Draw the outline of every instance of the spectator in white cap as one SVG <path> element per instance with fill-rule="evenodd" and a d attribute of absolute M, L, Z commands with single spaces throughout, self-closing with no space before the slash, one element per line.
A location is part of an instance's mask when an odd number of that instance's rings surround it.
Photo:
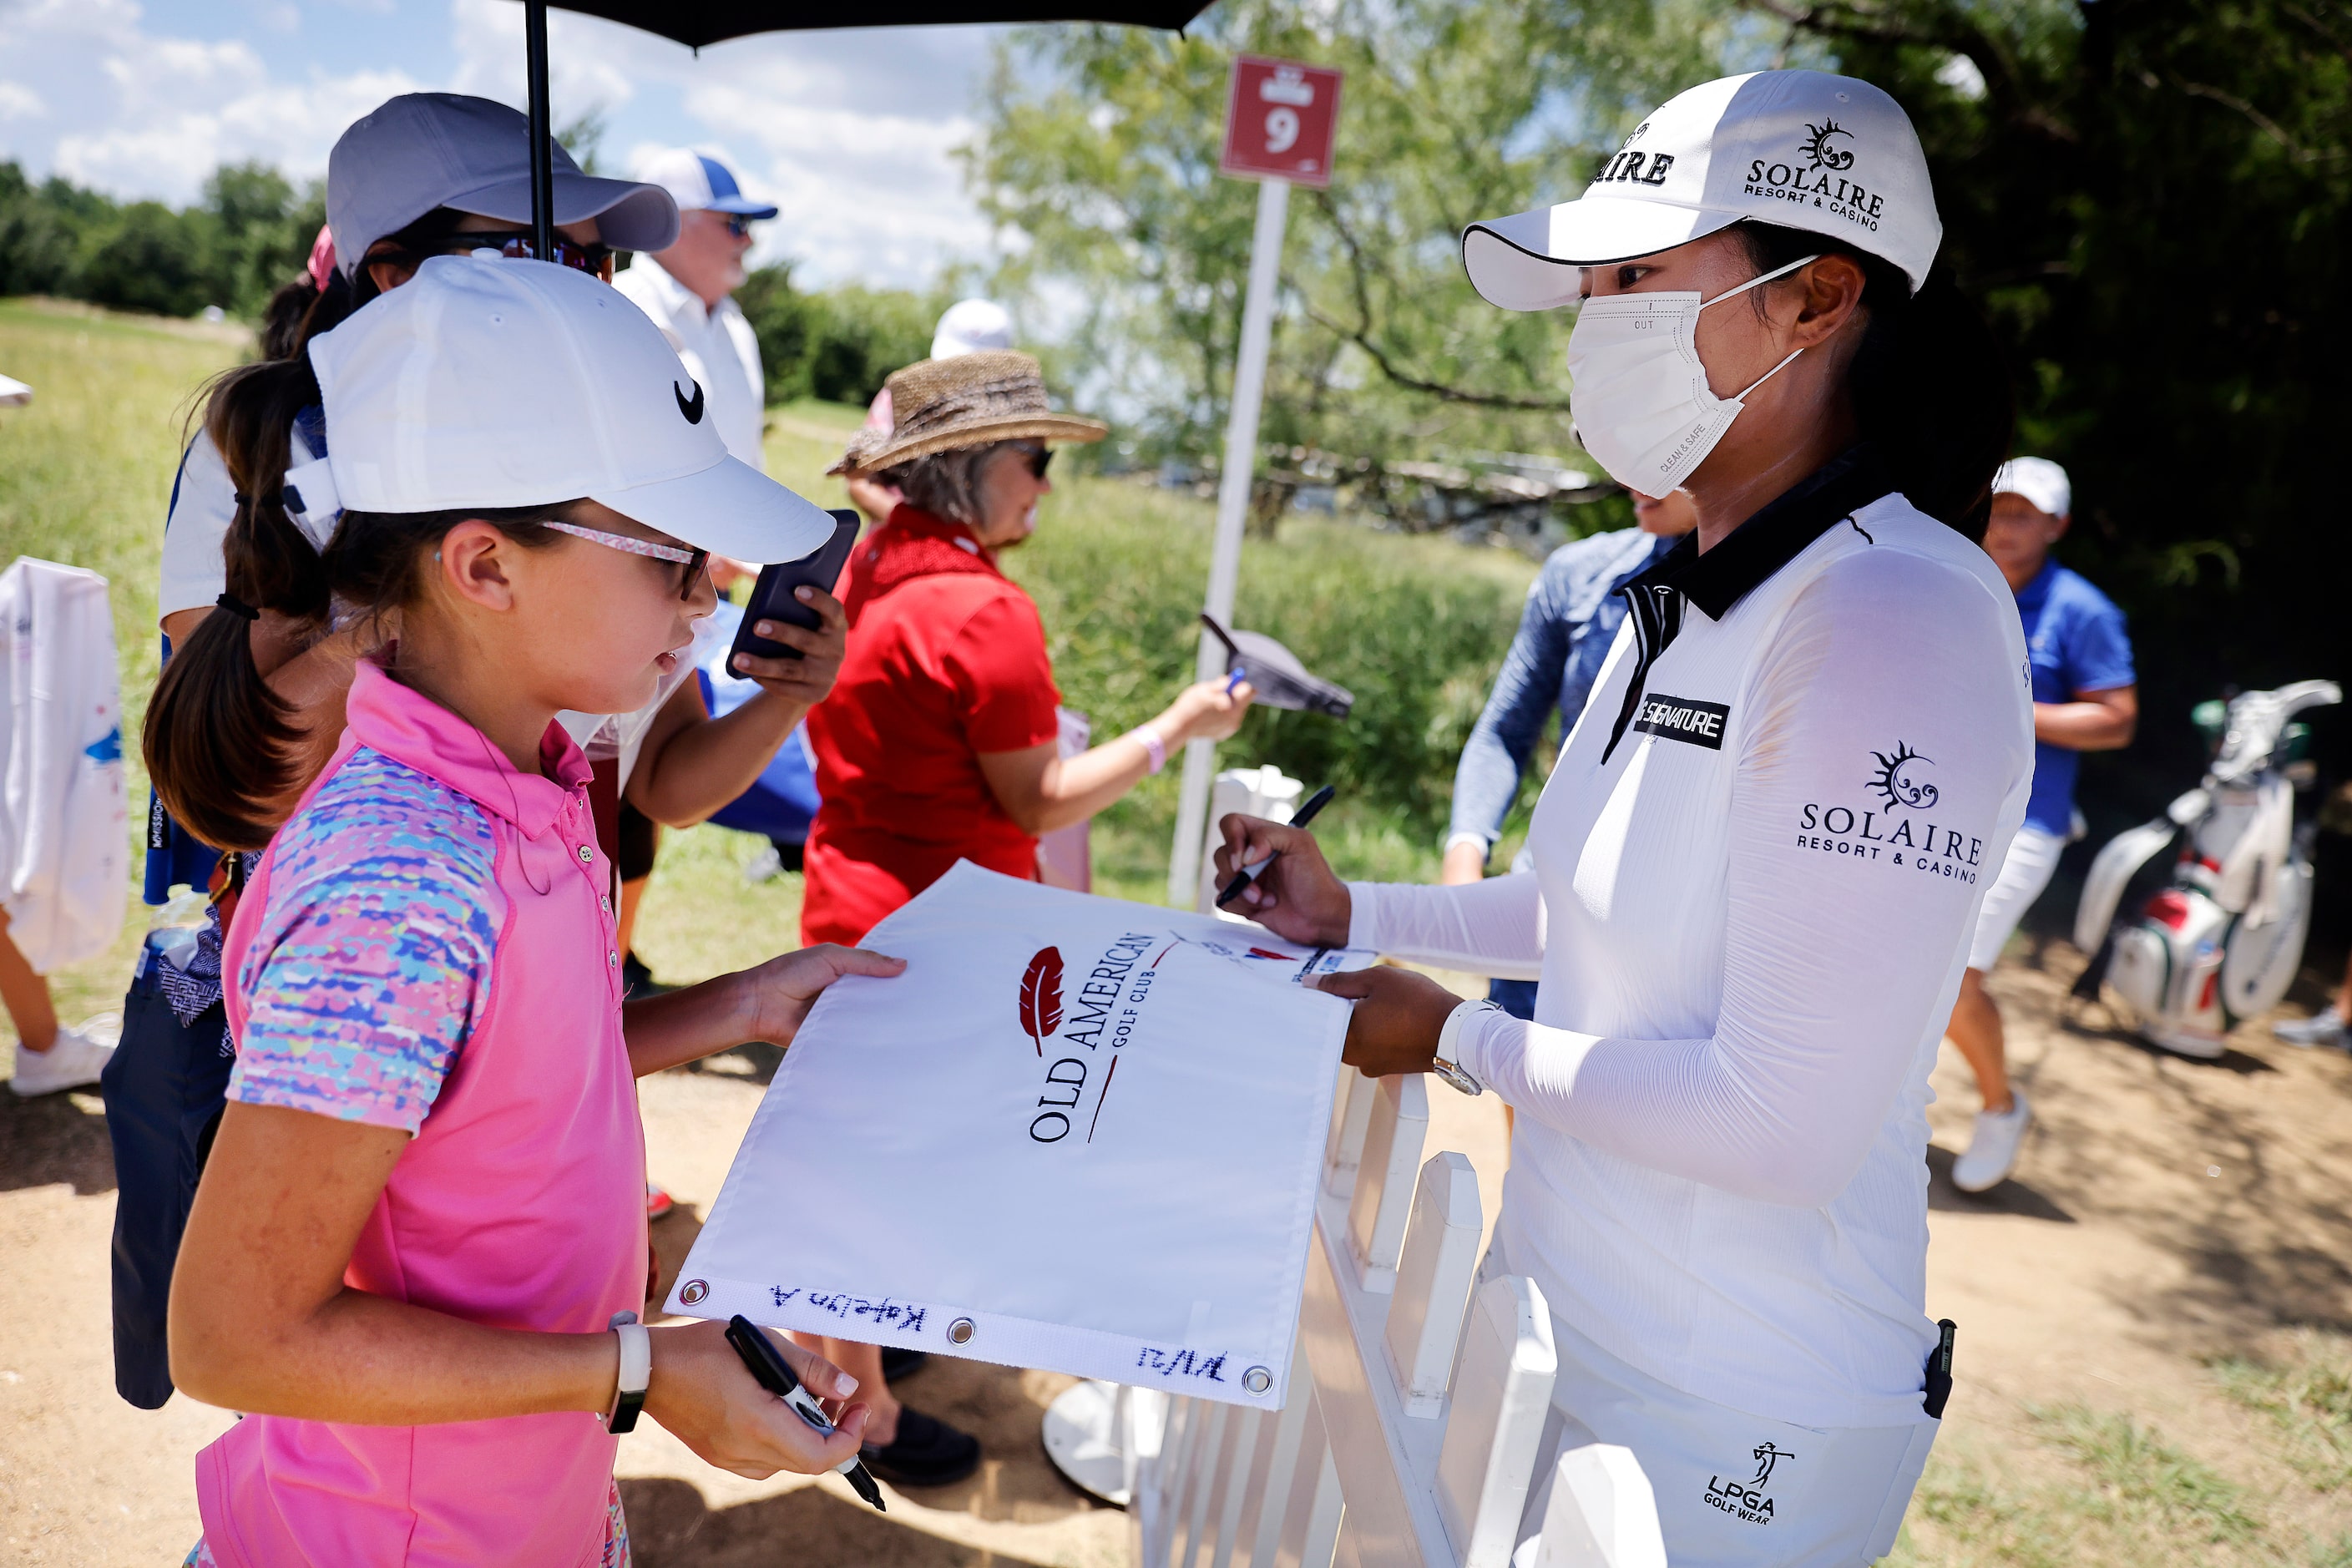
<path fill-rule="evenodd" d="M 1864 1563 L 1889 1552 L 1943 1414 L 1951 1352 L 1926 1305 L 1927 1088 L 1983 893 L 2026 809 L 2034 743 L 2025 647 L 2010 586 L 1978 543 L 2011 419 L 1997 345 L 1935 260 L 1941 234 L 1925 155 L 1903 110 L 1855 78 L 1793 69 L 1724 79 L 1686 90 L 1641 121 L 1577 201 L 1471 226 L 1463 245 L 1472 285 L 1506 310 L 1577 309 L 1567 356 L 1571 406 L 1585 450 L 1631 490 L 1689 497 L 1696 529 L 1621 588 L 1632 613 L 1549 778 L 1528 837 L 1534 869 L 1454 887 L 1339 882 L 1307 833 L 1238 816 L 1224 818 L 1218 874 L 1275 856 L 1236 910 L 1297 941 L 1366 947 L 1445 968 L 1538 982 L 1531 1022 L 1394 966 L 1321 982 L 1354 1002 L 1345 1058 L 1368 1075 L 1434 1071 L 1465 1093 L 1492 1089 L 1517 1110 L 1509 1176 L 1486 1271 L 1530 1276 L 1550 1306 L 1559 1373 L 1521 1539 L 1541 1526 L 1558 1449 L 1599 1441 L 1630 1447 L 1648 1479 L 1675 1568 Z"/>
<path fill-rule="evenodd" d="M 609 862 L 598 850 L 586 760 L 556 715 L 635 708 L 680 664 L 714 598 L 705 558 L 794 559 L 827 537 L 827 515 L 736 459 L 685 405 L 686 369 L 643 314 L 596 282 L 549 263 L 429 257 L 408 284 L 309 346 L 335 444 L 325 459 L 242 477 L 299 497 L 287 514 L 243 509 L 231 532 L 229 613 L 245 621 L 270 579 L 257 532 L 292 522 L 324 546 L 314 565 L 358 646 L 338 749 L 256 861 L 223 959 L 239 1058 L 188 1225 L 168 1318 L 173 1372 L 193 1397 L 247 1414 L 197 1460 L 198 1563 L 627 1563 L 627 1528 L 611 1471 L 619 1435 L 650 1415 L 709 1461 L 746 1476 L 824 1472 L 853 1459 L 867 1416 L 853 1380 L 790 1342 L 777 1347 L 819 1395 L 844 1403 L 838 1431 L 818 1434 L 747 1376 L 716 1323 L 645 1328 L 648 1251 L 636 1078 L 755 1037 L 788 1042 L 816 996 L 840 974 L 895 975 L 898 962 L 844 948 L 797 952 L 654 1001 L 626 1002 L 618 971 Z M 165 797 L 190 820 L 234 819 L 280 781 L 283 755 L 220 744 L 267 731 L 271 696 L 241 646 L 199 636 L 174 661 L 150 710 L 146 753 Z M 206 742 L 230 754 L 194 767 Z"/>
<path fill-rule="evenodd" d="M 1953 1184 L 1967 1192 L 1985 1192 L 2009 1177 L 2033 1115 L 2026 1095 L 2008 1079 L 2002 1015 L 1984 983 L 2020 922 L 2049 881 L 2065 845 L 2082 834 L 2074 797 L 2081 752 L 2120 749 L 2133 739 L 2137 713 L 2135 665 L 2124 616 L 2115 605 L 2081 575 L 2057 563 L 2051 552 L 2071 523 L 2072 489 L 2066 471 L 2053 460 L 2027 456 L 2006 463 L 1996 475 L 1985 547 L 2012 590 L 2029 647 L 2036 746 L 2032 786 L 2026 815 L 1984 899 L 1947 1033 L 1976 1078 L 1981 1101 L 1969 1146 L 1953 1163 Z"/>
<path fill-rule="evenodd" d="M 937 362 L 977 352 L 1012 349 L 1014 345 L 1013 325 L 1009 312 L 997 302 L 976 297 L 959 300 L 943 312 L 936 326 L 929 358 Z M 852 503 L 871 523 L 884 522 L 904 498 L 899 489 L 862 469 L 849 474 L 845 481 Z M 873 397 L 859 440 L 877 445 L 887 440 L 896 426 L 892 393 L 887 383 Z"/>
<path fill-rule="evenodd" d="M 751 224 L 777 216 L 778 207 L 744 195 L 733 173 L 718 159 L 688 150 L 675 150 L 656 156 L 644 164 L 646 178 L 667 191 L 678 205 L 679 227 L 673 244 L 640 253 L 614 281 L 662 329 L 709 399 L 709 416 L 732 455 L 763 471 L 764 381 L 760 352 L 752 328 L 730 296 L 746 279 L 745 258 L 753 244 Z"/>

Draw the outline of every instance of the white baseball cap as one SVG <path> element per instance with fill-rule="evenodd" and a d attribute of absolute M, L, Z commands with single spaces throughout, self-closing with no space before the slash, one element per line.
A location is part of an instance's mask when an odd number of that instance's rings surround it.
<path fill-rule="evenodd" d="M 952 304 L 938 321 L 929 357 L 938 360 L 986 350 L 1009 350 L 1014 348 L 1013 322 L 1005 308 L 986 299 L 970 298 Z"/>
<path fill-rule="evenodd" d="M 651 321 L 625 296 L 585 273 L 548 263 L 455 256 L 426 258 L 411 282 L 377 299 L 308 345 L 333 437 L 331 457 L 289 471 L 289 507 L 314 520 L 341 509 L 399 513 L 542 505 L 584 496 L 696 547 L 758 564 L 797 559 L 815 550 L 835 530 L 830 515 L 728 453 L 698 386 Z"/>
<path fill-rule="evenodd" d="M 2046 458 L 2029 457 L 2009 460 L 1997 471 L 1991 485 L 1991 494 L 1996 496 L 2006 493 L 2018 495 L 2052 518 L 2071 515 L 2071 479 L 2062 466 Z"/>
<path fill-rule="evenodd" d="M 1463 235 L 1464 259 L 1472 284 L 1487 301 L 1509 310 L 1539 310 L 1577 302 L 1578 268 L 1658 253 L 1748 220 L 1822 233 L 1901 267 L 1916 291 L 1935 258 L 1942 234 L 1921 144 L 1905 111 L 1883 90 L 1859 79 L 1811 70 L 1780 70 L 1720 79 L 1679 93 L 1641 122 L 1578 200 L 1471 225 Z"/>
<path fill-rule="evenodd" d="M 393 98 L 346 129 L 330 153 L 326 210 L 338 265 L 350 279 L 375 242 L 444 207 L 528 226 L 531 221 L 529 122 L 524 115 L 505 104 L 466 95 L 418 92 Z M 658 185 L 586 175 L 560 144 L 551 145 L 553 219 L 560 226 L 596 218 L 603 243 L 615 249 L 657 251 L 674 243 L 677 230 L 677 204 Z"/>
<path fill-rule="evenodd" d="M 677 150 L 656 154 L 642 165 L 646 179 L 667 191 L 680 210 L 711 210 L 761 220 L 775 218 L 778 207 L 744 195 L 733 173 L 719 160 L 688 150 Z"/>

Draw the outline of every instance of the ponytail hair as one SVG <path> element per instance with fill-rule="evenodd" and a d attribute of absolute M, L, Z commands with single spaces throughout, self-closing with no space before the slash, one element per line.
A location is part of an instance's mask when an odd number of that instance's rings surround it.
<path fill-rule="evenodd" d="M 265 845 L 283 811 L 276 807 L 297 784 L 297 752 L 304 734 L 289 706 L 268 688 L 253 660 L 248 615 L 223 605 L 209 612 L 164 665 L 144 721 L 142 748 L 153 786 L 164 808 L 198 840 L 221 850 L 254 850 Z M 327 576 L 319 554 L 285 510 L 282 494 L 295 417 L 320 402 L 320 390 L 306 354 L 238 366 L 215 381 L 205 410 L 203 427 L 224 460 L 236 492 L 236 510 L 223 544 L 226 600 L 323 626 L 331 602 Z"/>
<path fill-rule="evenodd" d="M 1851 245 L 1811 231 L 1745 221 L 1732 226 L 1760 274 L 1815 254 L 1846 256 L 1864 268 L 1864 334 L 1848 369 L 1848 389 L 1862 434 L 1913 506 L 1980 543 L 1990 514 L 1991 479 L 2009 454 L 2014 422 L 2013 393 L 2003 355 L 1989 327 L 1941 265 L 1932 269 L 1915 295 L 1901 268 Z"/>

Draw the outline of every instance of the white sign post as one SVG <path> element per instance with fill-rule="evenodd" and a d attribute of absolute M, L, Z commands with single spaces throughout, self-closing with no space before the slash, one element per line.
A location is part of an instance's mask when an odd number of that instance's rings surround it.
<path fill-rule="evenodd" d="M 1244 56 L 1236 58 L 1231 83 L 1222 172 L 1260 181 L 1249 278 L 1235 367 L 1205 612 L 1222 623 L 1231 625 L 1244 531 L 1251 491 L 1276 291 L 1291 183 L 1328 185 L 1340 79 L 1337 70 Z M 1187 744 L 1168 887 L 1171 903 L 1190 907 L 1198 878 L 1207 805 L 1215 767 L 1213 742 L 1196 740 Z M 1223 671 L 1223 648 L 1204 629 L 1198 652 L 1196 679 L 1212 679 Z"/>

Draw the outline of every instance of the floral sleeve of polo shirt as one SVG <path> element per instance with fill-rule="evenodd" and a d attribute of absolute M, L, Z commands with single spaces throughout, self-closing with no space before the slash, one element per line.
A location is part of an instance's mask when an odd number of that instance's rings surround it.
<path fill-rule="evenodd" d="M 237 975 L 247 1015 L 227 1098 L 239 1103 L 278 1106 L 416 1133 L 463 1044 L 488 1002 L 492 961 L 507 910 L 495 880 L 495 842 L 487 816 L 467 797 L 407 765 L 362 746 L 277 835 L 257 925 Z"/>

